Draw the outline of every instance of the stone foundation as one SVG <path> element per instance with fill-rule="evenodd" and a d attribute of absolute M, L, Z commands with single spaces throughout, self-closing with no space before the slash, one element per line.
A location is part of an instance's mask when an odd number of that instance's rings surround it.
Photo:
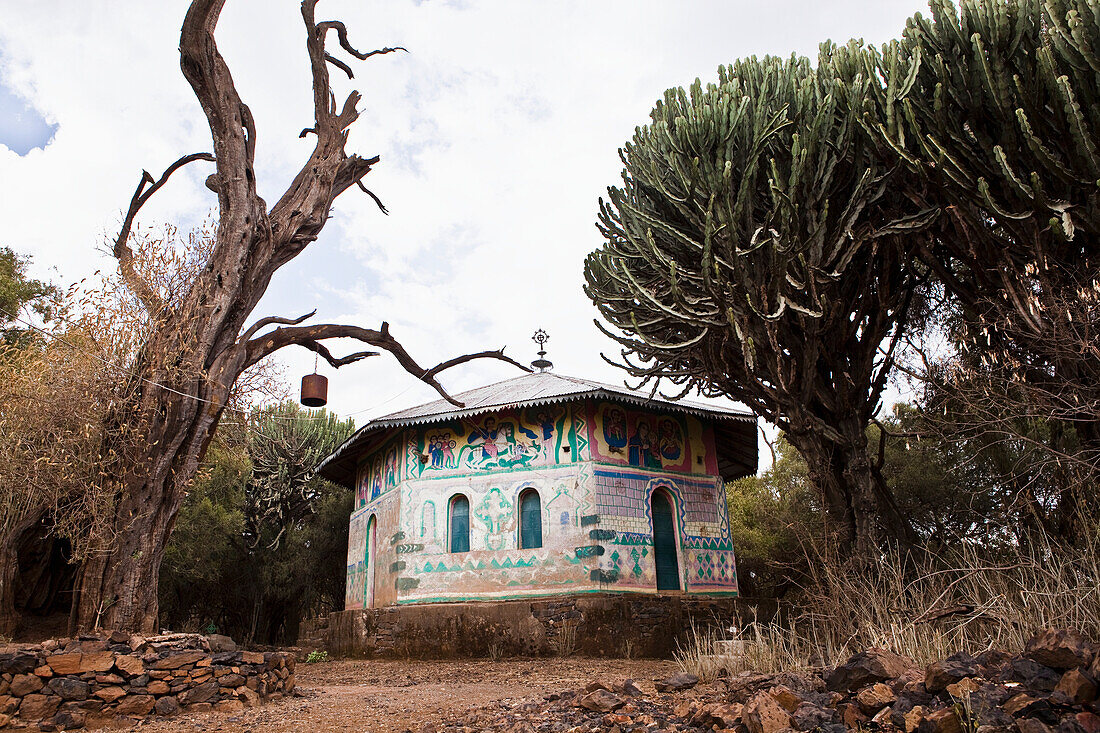
<path fill-rule="evenodd" d="M 205 637 L 186 633 L 147 638 L 118 634 L 107 636 L 83 636 L 75 640 L 51 640 L 39 645 L 9 648 L 0 654 L 0 728 L 15 723 L 34 725 L 43 731 L 70 730 L 107 724 L 113 721 L 172 715 L 180 711 L 237 710 L 293 691 L 295 657 L 282 652 L 214 651 Z"/>
<path fill-rule="evenodd" d="M 499 656 L 542 656 L 576 654 L 595 656 L 670 657 L 680 644 L 686 643 L 693 626 L 701 631 L 712 626 L 723 630 L 734 624 L 739 625 L 752 610 L 747 602 L 731 597 L 635 594 L 593 594 L 509 601 L 423 604 L 352 610 L 334 613 L 310 626 L 313 637 L 323 635 L 329 654 L 352 657 L 443 658 Z"/>

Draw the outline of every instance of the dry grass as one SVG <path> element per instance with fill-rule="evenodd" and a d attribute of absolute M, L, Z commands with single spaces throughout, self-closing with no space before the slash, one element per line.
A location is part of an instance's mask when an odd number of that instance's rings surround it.
<path fill-rule="evenodd" d="M 1076 627 L 1095 639 L 1100 639 L 1100 543 L 1095 536 L 1083 548 L 1067 549 L 1044 543 L 994 563 L 974 548 L 962 548 L 951 558 L 927 557 L 918 561 L 895 554 L 882 555 L 871 567 L 859 571 L 817 558 L 811 582 L 782 623 L 751 623 L 739 632 L 744 651 L 740 656 L 715 654 L 717 632 L 711 629 L 693 629 L 690 642 L 675 656 L 682 669 L 711 680 L 723 669 L 731 673 L 749 670 L 768 672 L 838 665 L 855 652 L 874 646 L 888 648 L 924 664 L 961 650 L 974 653 L 993 648 L 1016 653 L 1036 630 L 1048 627 Z M 935 612 L 953 609 L 960 611 L 934 620 Z"/>

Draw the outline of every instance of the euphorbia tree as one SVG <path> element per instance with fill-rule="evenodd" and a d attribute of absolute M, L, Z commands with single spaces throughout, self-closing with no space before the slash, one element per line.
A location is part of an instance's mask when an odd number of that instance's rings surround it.
<path fill-rule="evenodd" d="M 459 356 L 427 369 L 419 365 L 382 324 L 379 330 L 339 324 L 301 325 L 307 318 L 266 317 L 247 322 L 275 272 L 317 239 L 338 196 L 350 188 L 364 188 L 362 181 L 379 159 L 345 152 L 348 130 L 358 117 L 359 94 L 353 91 L 338 105 L 329 82 L 332 68 L 352 77 L 352 67 L 329 52 L 325 42 L 334 34 L 342 51 L 359 60 L 396 51 L 392 47 L 363 53 L 353 47 L 342 22 L 315 20 L 316 0 L 302 0 L 306 56 L 312 72 L 314 123 L 301 134 L 315 138 L 314 150 L 279 200 L 271 207 L 257 194 L 257 175 L 254 167 L 257 132 L 250 109 L 239 96 L 229 69 L 215 42 L 215 28 L 225 0 L 193 0 L 186 14 L 180 37 L 180 65 L 205 114 L 213 139 L 213 153 L 188 154 L 171 165 L 157 180 L 145 172 L 136 190 L 113 250 L 126 285 L 143 306 L 155 326 L 127 368 L 133 376 L 133 399 L 115 408 L 108 421 L 125 427 L 128 439 L 120 455 L 112 543 L 82 563 L 74 603 L 74 626 L 148 631 L 156 628 L 158 573 L 164 547 L 182 500 L 222 414 L 234 383 L 244 371 L 283 347 L 298 345 L 314 351 L 336 368 L 379 353 L 367 350 L 336 358 L 322 342 L 332 338 L 352 338 L 393 355 L 403 368 L 450 399 L 436 378 L 443 369 L 480 357 L 510 360 L 497 350 Z M 205 182 L 218 198 L 216 228 L 209 252 L 194 276 L 166 297 L 144 278 L 128 240 L 139 209 L 175 170 L 194 161 L 214 162 L 214 171 Z"/>
<path fill-rule="evenodd" d="M 856 115 L 841 110 L 830 75 L 816 70 L 807 58 L 744 60 L 719 70 L 719 83 L 669 90 L 621 153 L 625 167 L 622 187 L 609 189 L 609 203 L 601 202 L 599 226 L 607 244 L 587 257 L 587 292 L 617 333 L 610 333 L 623 347 L 624 367 L 644 383 L 665 378 L 685 389 L 739 399 L 780 427 L 807 462 L 811 478 L 835 521 L 858 554 L 867 555 L 881 537 L 910 542 L 915 536 L 906 518 L 899 513 L 867 443 L 866 428 L 875 413 L 890 369 L 896 340 L 910 317 L 919 273 L 909 262 L 935 212 L 893 190 L 890 169 L 876 163 Z M 824 47 L 821 68 L 834 49 Z"/>
<path fill-rule="evenodd" d="M 924 240 L 920 255 L 957 306 L 960 355 L 944 373 L 961 421 L 986 440 L 1032 442 L 1029 433 L 1039 421 L 1052 421 L 1048 455 L 1063 478 L 1057 519 L 1047 527 L 1070 538 L 1079 533 L 1074 516 L 1085 503 L 1097 508 L 1095 483 L 1100 473 L 1100 342 L 1096 326 L 1100 316 L 1100 9 L 1094 0 L 990 0 L 962 2 L 958 8 L 949 0 L 932 0 L 930 17 L 913 16 L 900 39 L 879 49 L 850 47 L 835 57 L 833 69 L 841 83 L 870 92 L 852 99 L 884 163 L 904 169 L 909 190 L 917 190 L 945 211 L 939 236 Z M 1043 515 L 1029 489 L 1018 492 L 1020 512 Z M 883 83 L 867 87 L 865 78 L 881 79 Z"/>

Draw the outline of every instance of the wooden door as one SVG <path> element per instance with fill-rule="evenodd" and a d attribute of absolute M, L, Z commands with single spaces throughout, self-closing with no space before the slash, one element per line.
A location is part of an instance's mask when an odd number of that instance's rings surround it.
<path fill-rule="evenodd" d="M 663 492 L 655 491 L 651 499 L 651 512 L 653 524 L 654 558 L 656 569 L 656 586 L 658 590 L 680 590 L 680 585 L 674 513 L 669 499 Z"/>

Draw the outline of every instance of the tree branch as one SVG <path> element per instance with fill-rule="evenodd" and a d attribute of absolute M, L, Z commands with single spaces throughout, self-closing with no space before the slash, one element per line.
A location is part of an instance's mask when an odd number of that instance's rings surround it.
<path fill-rule="evenodd" d="M 278 324 L 283 325 L 297 325 L 316 314 L 316 309 L 295 319 L 275 316 L 271 316 L 262 318 L 244 331 L 240 337 L 240 341 L 247 341 L 265 326 Z"/>
<path fill-rule="evenodd" d="M 361 179 L 356 179 L 355 183 L 362 191 L 372 198 L 382 213 L 388 215 L 389 213 L 388 209 L 382 202 L 377 195 L 376 195 L 362 184 Z"/>
<path fill-rule="evenodd" d="M 161 300 L 134 268 L 133 253 L 127 242 L 136 217 L 141 208 L 157 190 L 163 186 L 175 171 L 187 164 L 198 160 L 215 161 L 212 154 L 203 152 L 190 154 L 182 157 L 170 165 L 156 181 L 144 170 L 132 197 L 120 231 L 115 241 L 112 252 L 119 263 L 120 271 L 124 280 L 151 313 L 159 311 L 162 306 Z"/>
<path fill-rule="evenodd" d="M 336 338 L 351 338 L 390 352 L 407 372 L 432 387 L 445 399 L 459 407 L 465 406 L 452 397 L 435 378 L 442 371 L 473 360 L 487 358 L 505 361 L 529 373 L 531 369 L 505 355 L 503 349 L 462 355 L 442 362 L 428 369 L 421 367 L 397 340 L 390 335 L 388 323 L 383 322 L 380 330 L 367 329 L 355 326 L 336 324 L 319 324 L 308 326 L 291 326 L 279 328 L 243 342 L 246 348 L 246 368 L 284 347 L 298 345 L 316 352 L 335 368 L 372 356 L 376 352 L 359 352 L 340 358 L 333 357 L 319 341 Z"/>

